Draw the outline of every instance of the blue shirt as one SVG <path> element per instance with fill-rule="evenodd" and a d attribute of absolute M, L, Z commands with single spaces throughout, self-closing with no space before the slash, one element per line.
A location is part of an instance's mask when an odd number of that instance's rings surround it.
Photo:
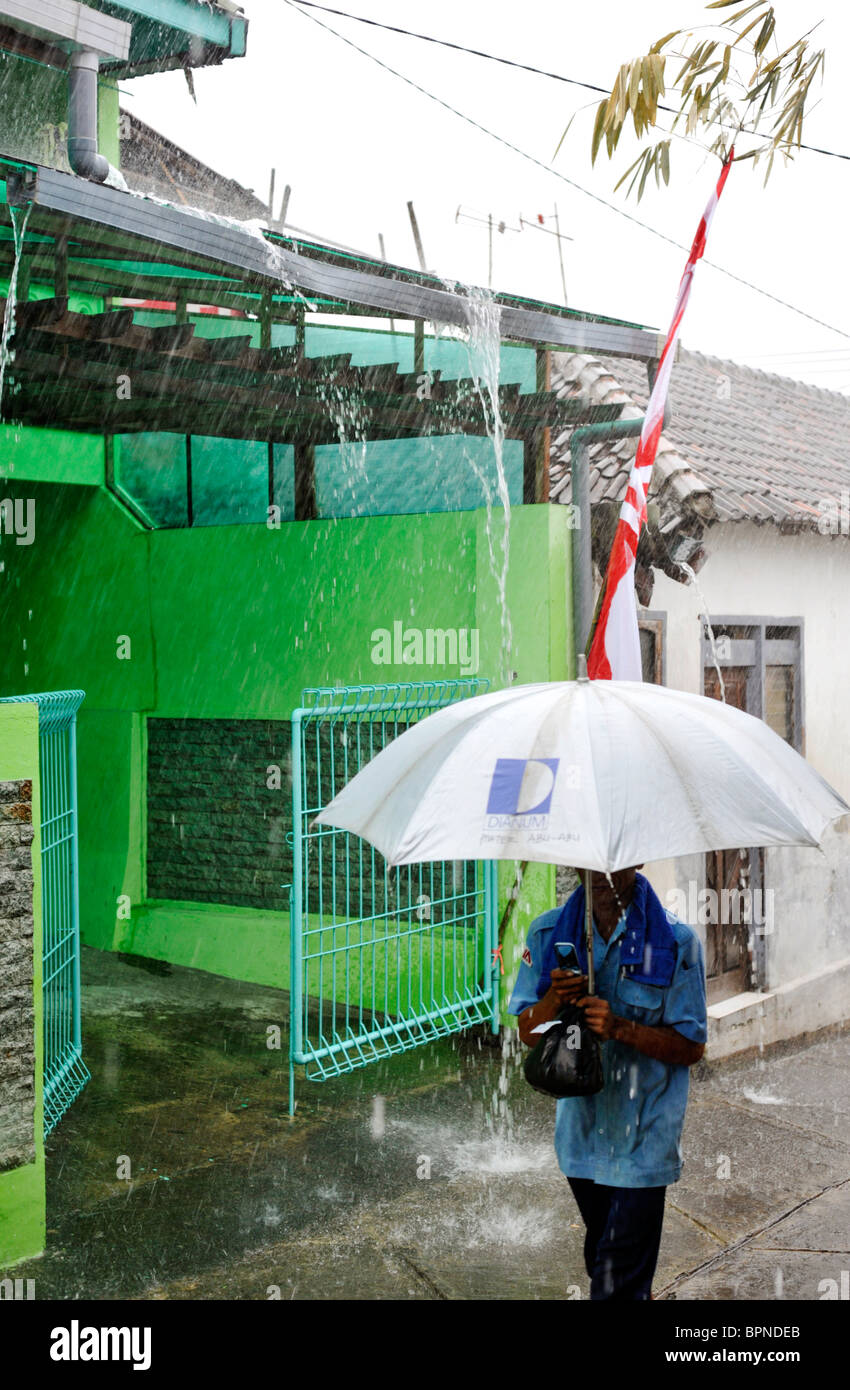
<path fill-rule="evenodd" d="M 689 1084 L 689 1068 L 684 1065 L 670 1065 L 643 1055 L 628 1044 L 610 1040 L 601 1045 L 604 1086 L 595 1096 L 558 1099 L 554 1148 L 563 1174 L 617 1187 L 665 1186 L 678 1180 L 682 1167 L 681 1138 Z M 614 1014 L 650 1026 L 668 1025 L 694 1043 L 705 1043 L 707 1034 L 704 964 L 701 943 L 694 931 L 667 912 L 676 947 L 676 960 L 670 985 L 665 988 L 626 978 L 620 963 L 620 947 L 624 932 L 638 910 L 634 900 L 625 919 L 621 919 L 607 944 L 594 924 L 595 995 L 608 1001 Z M 517 1016 L 546 993 L 550 982 L 544 966 L 562 909 L 556 907 L 533 920 L 507 1012 Z"/>

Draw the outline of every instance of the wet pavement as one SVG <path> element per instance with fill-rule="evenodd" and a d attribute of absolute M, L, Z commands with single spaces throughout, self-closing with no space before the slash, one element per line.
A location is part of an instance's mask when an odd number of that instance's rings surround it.
<path fill-rule="evenodd" d="M 47 1142 L 48 1247 L 44 1257 L 16 1267 L 14 1276 L 34 1278 L 37 1298 L 246 1299 L 561 1299 L 587 1297 L 579 1217 L 552 1150 L 554 1104 L 530 1090 L 521 1074 L 522 1051 L 512 1039 L 501 1045 L 482 1033 L 443 1041 L 323 1084 L 298 1081 L 296 1116 L 288 1118 L 287 997 L 283 993 L 198 972 L 83 950 L 84 1053 L 93 1079 Z M 686 1172 L 669 1191 L 655 1297 L 682 1299 L 817 1299 L 850 1294 L 850 1029 L 836 1029 L 753 1057 L 694 1068 L 685 1137 Z"/>

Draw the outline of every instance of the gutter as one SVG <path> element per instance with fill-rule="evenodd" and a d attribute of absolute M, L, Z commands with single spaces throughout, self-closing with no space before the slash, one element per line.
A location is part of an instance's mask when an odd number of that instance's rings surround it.
<path fill-rule="evenodd" d="M 132 24 L 75 0 L 0 0 L 0 22 L 11 24 L 14 33 L 31 36 L 51 50 L 66 50 L 69 81 L 68 119 L 68 160 L 74 173 L 89 180 L 101 183 L 108 177 L 110 165 L 97 149 L 98 93 L 98 73 L 101 60 L 126 62 L 129 57 L 132 37 Z"/>
<path fill-rule="evenodd" d="M 99 57 L 93 50 L 78 50 L 69 54 L 69 93 L 67 150 L 69 163 L 75 174 L 98 183 L 103 183 L 109 173 L 110 163 L 98 151 L 97 129 Z"/>
<path fill-rule="evenodd" d="M 9 204 L 33 203 L 37 208 L 66 220 L 108 229 L 155 244 L 159 256 L 164 246 L 226 266 L 231 276 L 236 269 L 260 284 L 280 286 L 290 293 L 295 286 L 305 295 L 317 295 L 343 303 L 380 309 L 397 318 L 420 319 L 469 328 L 469 306 L 463 297 L 415 278 L 401 280 L 291 251 L 230 221 L 216 220 L 185 210 L 41 166 L 7 176 Z M 499 304 L 500 338 L 652 362 L 659 356 L 659 335 L 648 330 L 613 322 L 598 322 L 547 312 L 546 306 L 525 308 Z M 79 240 L 84 234 L 81 226 L 71 232 Z"/>

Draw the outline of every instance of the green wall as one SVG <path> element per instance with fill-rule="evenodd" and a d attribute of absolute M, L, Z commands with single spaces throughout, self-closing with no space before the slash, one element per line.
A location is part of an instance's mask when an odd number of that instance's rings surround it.
<path fill-rule="evenodd" d="M 38 708 L 35 704 L 0 705 L 0 780 L 31 780 L 34 836 L 32 843 L 33 883 L 33 961 L 35 1040 L 34 1162 L 0 1175 L 0 1269 L 40 1253 L 45 1245 L 45 1183 L 43 1129 L 43 1008 L 42 985 L 42 891 L 40 826 L 41 822 L 38 743 Z"/>
<path fill-rule="evenodd" d="M 66 72 L 34 61 L 26 57 L 0 51 L 0 125 L 3 155 L 68 171 L 70 167 L 67 160 L 68 77 Z M 118 114 L 118 88 L 114 78 L 100 76 L 99 80 L 98 105 L 98 139 L 100 151 L 117 168 L 119 161 Z"/>
<path fill-rule="evenodd" d="M 503 685 L 501 608 L 488 545 L 486 511 L 282 523 L 279 529 L 250 525 L 145 532 L 102 488 L 21 482 L 27 459 L 36 476 L 44 476 L 35 434 L 43 434 L 45 451 L 54 451 L 47 432 L 18 430 L 19 445 L 8 432 L 2 457 L 3 495 L 31 497 L 36 507 L 35 543 L 24 547 L 5 534 L 0 540 L 7 581 L 0 592 L 2 630 L 16 635 L 0 656 L 0 677 L 5 694 L 76 687 L 87 691 L 78 726 L 82 937 L 90 945 L 155 956 L 258 982 L 284 984 L 288 965 L 287 923 L 267 913 L 241 910 L 237 929 L 214 926 L 207 908 L 144 905 L 145 713 L 171 717 L 288 718 L 305 685 L 429 679 L 462 674 L 458 669 L 374 664 L 372 632 L 398 621 L 421 628 L 479 628 L 481 675 Z M 533 505 L 512 510 L 507 596 L 513 631 L 512 671 L 519 683 L 567 676 L 569 535 L 566 508 Z M 504 954 L 512 970 L 529 917 L 554 901 L 554 870 L 530 866 Z M 503 513 L 495 507 L 492 522 L 497 565 L 501 563 Z M 82 438 L 69 445 L 90 465 L 94 441 Z M 130 921 L 118 915 L 122 894 L 134 904 Z M 514 878 L 511 864 L 500 871 L 506 892 Z"/>

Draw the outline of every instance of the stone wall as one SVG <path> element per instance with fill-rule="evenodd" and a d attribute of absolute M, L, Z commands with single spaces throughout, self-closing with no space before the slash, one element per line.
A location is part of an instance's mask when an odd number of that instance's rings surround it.
<path fill-rule="evenodd" d="M 288 910 L 289 900 L 281 885 L 292 881 L 292 844 L 291 726 L 290 721 L 147 719 L 147 897 L 153 899 L 209 902 L 279 911 Z M 474 925 L 476 908 L 473 900 L 475 869 L 472 863 L 436 865 L 423 871 L 388 871 L 383 858 L 355 836 L 324 834 L 320 873 L 316 837 L 308 841 L 304 888 L 306 911 L 342 920 L 405 910 L 426 895 L 430 921 Z M 360 739 L 352 732 L 347 748 L 345 721 L 314 721 L 306 734 L 303 754 L 305 810 L 312 817 L 381 744 L 376 734 L 374 749 L 366 726 Z M 400 720 L 393 723 L 393 736 L 407 727 Z"/>
<path fill-rule="evenodd" d="M 149 898 L 209 902 L 283 911 L 289 902 L 280 885 L 292 877 L 292 849 L 286 838 L 291 829 L 290 730 L 289 721 L 172 719 L 150 718 L 148 724 L 147 844 L 147 894 Z"/>
<path fill-rule="evenodd" d="M 28 781 L 0 781 L 0 1173 L 34 1161 L 35 1045 L 33 991 L 33 959 L 32 784 Z"/>

